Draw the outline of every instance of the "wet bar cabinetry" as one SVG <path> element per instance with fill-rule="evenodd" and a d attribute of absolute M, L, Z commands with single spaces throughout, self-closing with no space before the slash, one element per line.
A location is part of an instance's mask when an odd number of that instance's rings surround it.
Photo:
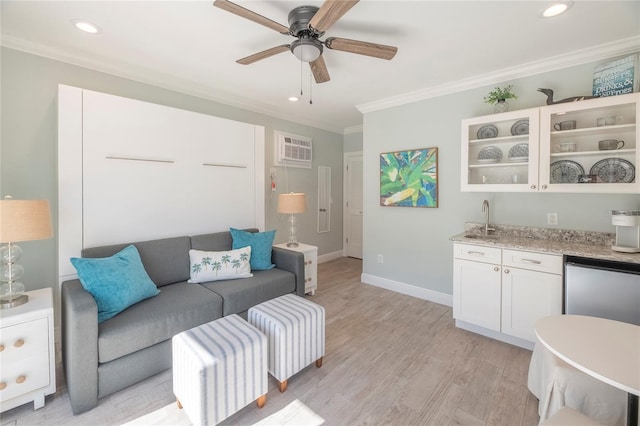
<path fill-rule="evenodd" d="M 637 124 L 640 120 L 640 93 L 550 105 L 542 107 L 466 119 L 462 121 L 461 191 L 486 192 L 537 192 L 600 193 L 640 193 L 640 185 L 636 169 L 640 161 L 640 145 Z M 607 140 L 618 149 L 601 149 L 599 141 Z"/>

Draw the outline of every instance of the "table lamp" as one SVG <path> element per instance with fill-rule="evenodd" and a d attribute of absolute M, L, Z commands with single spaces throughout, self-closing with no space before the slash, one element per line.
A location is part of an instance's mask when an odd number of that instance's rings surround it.
<path fill-rule="evenodd" d="M 290 214 L 290 227 L 289 240 L 287 244 L 288 247 L 298 247 L 298 242 L 296 241 L 295 214 L 305 212 L 305 193 L 288 193 L 279 195 L 277 212 L 285 214 Z"/>
<path fill-rule="evenodd" d="M 24 268 L 17 263 L 22 254 L 22 249 L 14 243 L 16 242 L 36 240 L 49 238 L 53 236 L 48 200 L 14 200 L 9 195 L 0 201 L 0 243 L 4 244 L 0 249 L 0 309 L 10 308 L 24 304 L 28 301 L 28 295 L 24 294 L 25 289 L 24 284 L 17 280 L 24 274 Z"/>

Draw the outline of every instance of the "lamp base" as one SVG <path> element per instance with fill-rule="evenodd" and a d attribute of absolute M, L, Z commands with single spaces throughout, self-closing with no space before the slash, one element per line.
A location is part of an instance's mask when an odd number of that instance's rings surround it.
<path fill-rule="evenodd" d="M 0 309 L 7 309 L 19 306 L 28 302 L 29 298 L 27 294 L 23 294 L 18 297 L 10 300 L 0 300 Z"/>
<path fill-rule="evenodd" d="M 287 247 L 297 247 L 299 246 L 298 242 L 294 241 L 291 241 L 287 243 Z"/>

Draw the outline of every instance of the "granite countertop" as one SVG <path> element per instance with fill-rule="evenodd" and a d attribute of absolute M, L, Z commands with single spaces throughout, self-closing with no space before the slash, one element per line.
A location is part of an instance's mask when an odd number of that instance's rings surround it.
<path fill-rule="evenodd" d="M 529 227 L 502 225 L 492 225 L 496 230 L 488 236 L 484 235 L 484 224 L 474 223 L 466 223 L 465 231 L 450 238 L 451 241 L 463 243 L 539 252 L 607 260 L 640 264 L 640 253 L 626 253 L 614 251 L 610 248 L 615 238 L 615 234 L 609 233 Z"/>

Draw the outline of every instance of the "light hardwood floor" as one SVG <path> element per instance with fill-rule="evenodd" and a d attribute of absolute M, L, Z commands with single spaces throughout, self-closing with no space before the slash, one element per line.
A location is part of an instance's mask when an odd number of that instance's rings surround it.
<path fill-rule="evenodd" d="M 525 385 L 531 352 L 455 328 L 451 308 L 360 283 L 361 261 L 350 258 L 342 258 L 319 265 L 318 292 L 310 299 L 326 308 L 326 354 L 322 368 L 310 366 L 289 380 L 288 390 L 280 395 L 275 381 L 271 378 L 266 407 L 260 410 L 251 404 L 225 421 L 225 425 L 252 424 L 272 414 L 297 399 L 323 418 L 326 425 L 534 425 L 538 424 L 537 401 Z M 47 398 L 45 407 L 35 411 L 27 404 L 1 414 L 2 425 L 115 425 L 124 423 L 174 403 L 171 385 L 171 372 L 167 371 L 101 400 L 97 408 L 78 416 L 72 415 L 61 372 L 58 367 L 58 392 Z"/>

